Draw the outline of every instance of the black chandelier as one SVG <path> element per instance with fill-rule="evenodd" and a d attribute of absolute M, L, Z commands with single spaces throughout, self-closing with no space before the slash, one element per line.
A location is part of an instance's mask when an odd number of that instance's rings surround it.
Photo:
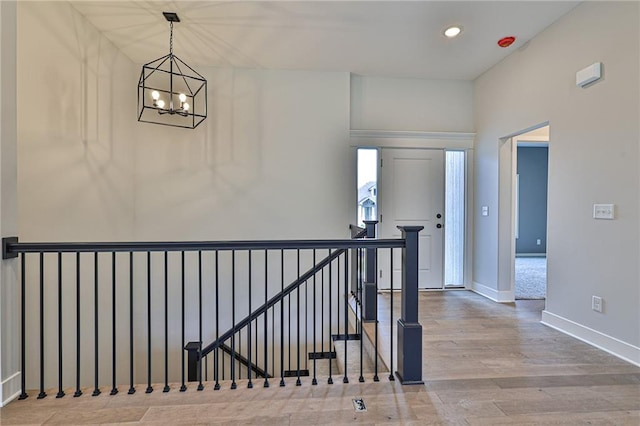
<path fill-rule="evenodd" d="M 194 129 L 207 118 L 207 80 L 173 53 L 173 23 L 181 21 L 175 12 L 163 12 L 164 17 L 170 24 L 170 35 L 169 54 L 143 65 L 138 86 L 138 121 L 143 122 Z"/>

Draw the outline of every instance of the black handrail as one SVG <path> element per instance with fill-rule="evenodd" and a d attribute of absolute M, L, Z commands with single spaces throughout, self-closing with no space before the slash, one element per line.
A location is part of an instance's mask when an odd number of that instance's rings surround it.
<path fill-rule="evenodd" d="M 195 241 L 173 242 L 55 242 L 44 243 L 24 242 L 8 242 L 5 246 L 7 256 L 19 253 L 33 253 L 96 252 L 159 252 L 182 251 L 217 250 L 249 250 L 282 249 L 286 250 L 297 249 L 303 250 L 310 249 L 337 249 L 372 248 L 402 248 L 406 246 L 403 239 L 354 239 L 350 240 L 336 239 L 334 240 L 287 240 L 275 241 L 267 240 L 245 241 Z"/>
<path fill-rule="evenodd" d="M 351 232 L 351 238 L 354 239 L 358 239 L 366 237 L 367 233 L 367 229 L 365 228 L 360 227 L 356 225 L 351 224 L 350 223 L 349 228 Z"/>
<path fill-rule="evenodd" d="M 248 359 L 244 356 L 236 351 L 234 354 L 235 360 L 239 362 L 243 365 L 247 367 L 250 365 L 251 370 L 258 376 L 265 378 L 272 378 L 273 376 L 268 374 L 265 370 L 259 367 L 254 363 L 250 363 Z M 230 355 L 233 353 L 231 347 L 223 343 L 218 347 L 224 352 Z"/>
<path fill-rule="evenodd" d="M 286 287 L 279 293 L 272 297 L 269 301 L 258 308 L 249 315 L 234 325 L 210 344 L 205 347 L 201 351 L 201 357 L 205 357 L 240 330 L 247 326 L 252 320 L 263 314 L 269 309 L 275 305 L 291 293 L 301 285 L 313 277 L 317 273 L 344 253 L 347 249 L 340 249 L 334 251 L 328 256 L 319 262 Z"/>

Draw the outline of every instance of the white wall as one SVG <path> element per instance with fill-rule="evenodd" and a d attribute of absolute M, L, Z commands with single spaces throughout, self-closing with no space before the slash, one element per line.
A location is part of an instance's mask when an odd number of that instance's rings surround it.
<path fill-rule="evenodd" d="M 352 194 L 355 182 L 348 144 L 349 74 L 342 73 L 217 69 L 199 69 L 209 81 L 209 118 L 194 131 L 143 124 L 138 127 L 139 140 L 136 151 L 136 210 L 135 237 L 139 240 L 189 240 L 335 238 L 348 236 L 348 225 L 355 207 Z"/>
<path fill-rule="evenodd" d="M 0 203 L 0 236 L 5 237 L 17 235 L 17 173 L 16 160 L 17 154 L 16 131 L 16 113 L 15 109 L 16 91 L 16 2 L 0 2 Z M 19 354 L 19 288 L 17 280 L 17 259 L 1 260 L 0 269 L 0 408 L 18 395 L 20 389 Z"/>
<path fill-rule="evenodd" d="M 136 74 L 133 64 L 67 3 L 20 2 L 18 6 L 18 55 L 19 211 L 20 238 L 25 241 L 122 240 L 133 236 L 133 171 L 136 136 L 135 105 Z"/>
<path fill-rule="evenodd" d="M 473 81 L 387 78 L 355 75 L 351 77 L 351 129 L 445 132 L 474 132 L 473 116 Z"/>
<path fill-rule="evenodd" d="M 510 153 L 505 153 L 500 138 L 546 121 L 550 123 L 548 225 L 548 283 L 545 321 L 635 361 L 640 363 L 640 333 L 639 224 L 638 123 L 639 111 L 639 67 L 638 4 L 634 2 L 585 2 L 478 79 L 475 84 L 476 166 L 476 185 L 474 282 L 496 292 L 508 291 L 507 269 L 510 265 L 504 254 L 509 241 L 504 241 L 506 219 L 498 224 L 499 182 L 510 174 Z M 575 87 L 575 72 L 597 61 L 604 63 L 604 79 L 586 89 Z M 597 221 L 592 219 L 592 203 L 614 202 L 618 208 L 615 221 Z M 605 310 L 600 314 L 591 310 L 591 295 L 604 297 Z M 486 218 L 479 214 L 482 205 L 489 206 L 490 215 Z M 506 160 L 500 168 L 499 159 Z"/>

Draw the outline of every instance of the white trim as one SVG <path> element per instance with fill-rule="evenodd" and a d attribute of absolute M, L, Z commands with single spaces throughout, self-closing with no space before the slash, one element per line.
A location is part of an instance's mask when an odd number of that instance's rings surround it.
<path fill-rule="evenodd" d="M 499 291 L 479 283 L 475 281 L 472 282 L 471 290 L 489 299 L 499 303 L 510 303 L 515 301 L 515 296 L 513 290 L 505 291 Z"/>
<path fill-rule="evenodd" d="M 436 139 L 461 140 L 474 139 L 477 133 L 459 132 L 438 132 L 416 131 L 383 130 L 382 130 L 350 129 L 350 136 L 356 138 L 383 138 L 387 139 L 391 138 L 400 139 Z"/>
<path fill-rule="evenodd" d="M 464 285 L 467 290 L 471 287 L 473 271 L 473 253 L 474 217 L 473 213 L 475 208 L 474 199 L 474 169 L 475 153 L 473 149 L 469 149 L 466 153 L 465 158 L 465 189 L 466 193 L 465 218 L 465 228 L 466 226 L 464 245 L 465 243 L 464 266 Z"/>
<path fill-rule="evenodd" d="M 548 147 L 549 143 L 549 137 L 545 136 L 528 136 L 522 135 L 513 137 L 516 143 L 516 147 Z"/>
<path fill-rule="evenodd" d="M 0 386 L 2 393 L 3 398 L 0 401 L 0 407 L 3 407 L 15 399 L 18 398 L 21 393 L 20 385 L 19 380 L 22 373 L 18 371 L 0 383 Z M 5 394 L 12 391 L 14 392 L 10 397 L 4 398 Z"/>
<path fill-rule="evenodd" d="M 611 354 L 623 360 L 640 367 L 640 347 L 637 347 L 605 334 L 545 310 L 543 309 L 541 323 Z"/>
<path fill-rule="evenodd" d="M 472 149 L 474 144 L 475 133 L 449 132 L 399 131 L 375 130 L 362 130 L 354 129 L 350 131 L 351 145 L 358 147 L 395 148 L 410 149 L 441 149 L 464 150 Z"/>

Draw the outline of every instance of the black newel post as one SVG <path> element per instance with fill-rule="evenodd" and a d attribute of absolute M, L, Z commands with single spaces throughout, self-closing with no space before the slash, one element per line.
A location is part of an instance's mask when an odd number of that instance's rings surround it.
<path fill-rule="evenodd" d="M 402 251 L 402 284 L 401 307 L 401 316 L 397 323 L 398 329 L 397 353 L 398 357 L 396 374 L 402 384 L 423 384 L 422 375 L 422 327 L 418 321 L 418 234 L 425 227 L 419 226 L 404 226 L 399 228 L 405 241 L 405 246 Z"/>
<path fill-rule="evenodd" d="M 199 376 L 198 374 L 200 366 L 200 356 L 201 342 L 189 342 L 184 349 L 188 352 L 187 357 L 187 382 L 197 382 Z"/>
<path fill-rule="evenodd" d="M 377 258 L 376 253 L 376 249 L 372 248 L 367 248 L 365 251 L 365 274 L 362 291 L 362 313 L 364 321 L 374 321 L 377 317 L 377 285 L 376 262 Z M 376 226 L 379 221 L 364 221 L 366 230 L 366 238 L 371 239 L 376 238 Z"/>

